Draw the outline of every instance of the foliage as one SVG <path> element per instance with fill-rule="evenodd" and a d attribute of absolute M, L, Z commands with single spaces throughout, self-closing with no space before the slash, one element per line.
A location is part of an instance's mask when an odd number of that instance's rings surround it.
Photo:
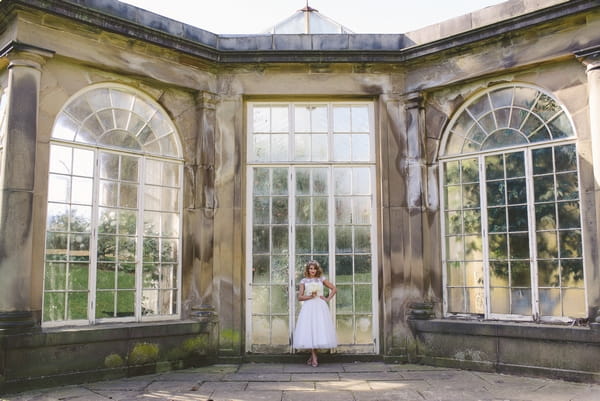
<path fill-rule="evenodd" d="M 121 367 L 125 365 L 125 362 L 121 356 L 115 353 L 112 353 L 107 356 L 104 361 L 104 365 L 108 368 L 116 368 Z"/>
<path fill-rule="evenodd" d="M 134 346 L 129 355 L 128 359 L 129 365 L 138 365 L 154 363 L 158 360 L 159 354 L 159 347 L 157 344 L 147 343 L 139 343 Z"/>

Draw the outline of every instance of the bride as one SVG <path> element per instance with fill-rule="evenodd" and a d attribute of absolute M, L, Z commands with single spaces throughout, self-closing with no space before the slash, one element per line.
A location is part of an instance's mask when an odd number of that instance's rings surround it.
<path fill-rule="evenodd" d="M 337 291 L 335 286 L 323 276 L 323 271 L 320 265 L 317 261 L 312 260 L 306 263 L 304 270 L 304 277 L 300 282 L 298 300 L 304 301 L 300 312 L 298 318 L 294 334 L 293 346 L 297 349 L 311 349 L 311 356 L 306 363 L 314 367 L 318 367 L 317 349 L 330 348 L 335 348 L 337 345 L 336 333 L 332 321 L 328 303 Z M 324 286 L 330 289 L 327 297 L 324 296 L 323 288 Z"/>

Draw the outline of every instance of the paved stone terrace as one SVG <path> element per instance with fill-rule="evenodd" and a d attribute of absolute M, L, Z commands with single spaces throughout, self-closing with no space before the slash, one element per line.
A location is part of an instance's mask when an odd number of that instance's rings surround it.
<path fill-rule="evenodd" d="M 548 379 L 532 378 L 412 365 L 392 365 L 379 362 L 358 362 L 354 363 L 325 363 L 316 368 L 301 364 L 253 363 L 218 365 L 117 380 L 38 390 L 4 397 L 0 396 L 0 400 L 21 401 L 41 401 L 62 400 L 77 401 L 116 400 L 120 401 L 137 400 L 159 401 L 163 400 L 180 401 L 327 401 L 424 401 L 469 401 L 474 400 L 497 401 L 600 401 L 600 385 L 575 383 Z"/>

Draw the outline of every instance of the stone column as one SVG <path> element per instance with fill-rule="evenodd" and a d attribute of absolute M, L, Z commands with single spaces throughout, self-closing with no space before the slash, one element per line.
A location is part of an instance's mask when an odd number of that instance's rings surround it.
<path fill-rule="evenodd" d="M 412 311 L 413 304 L 417 302 L 421 304 L 425 297 L 424 284 L 424 251 L 423 236 L 424 202 L 423 198 L 425 181 L 423 100 L 420 93 L 412 93 L 402 97 L 387 97 L 383 99 L 384 120 L 382 126 L 382 207 L 383 225 L 382 229 L 383 257 L 383 283 L 384 299 L 391 299 L 390 305 L 384 303 L 384 350 L 386 354 L 408 357 L 407 353 L 410 346 L 411 333 L 406 321 Z"/>
<path fill-rule="evenodd" d="M 420 93 L 412 93 L 407 98 L 405 103 L 407 146 L 406 162 L 408 186 L 407 191 L 407 205 L 410 217 L 410 243 L 411 263 L 405 271 L 405 281 L 418 291 L 423 292 L 423 229 L 422 222 L 424 183 L 423 177 L 424 171 L 423 148 L 423 99 Z"/>
<path fill-rule="evenodd" d="M 187 228 L 186 237 L 193 246 L 191 253 L 191 263 L 185 263 L 191 265 L 192 269 L 189 273 L 189 279 L 183 280 L 192 287 L 188 297 L 191 303 L 192 316 L 198 317 L 217 316 L 213 291 L 213 250 L 215 199 L 215 130 L 217 95 L 207 92 L 199 92 L 196 97 L 197 132 L 194 171 L 193 194 L 193 205 L 185 212 L 189 215 L 185 218 Z"/>
<path fill-rule="evenodd" d="M 594 187 L 595 197 L 596 232 L 592 234 L 597 242 L 600 235 L 600 47 L 589 48 L 575 54 L 578 58 L 586 67 L 588 82 L 588 95 L 590 127 L 590 134 L 592 146 L 593 170 L 595 179 Z M 595 263 L 589 263 L 585 272 L 586 281 L 589 315 L 596 323 L 600 323 L 600 271 Z M 594 253 L 598 250 L 590 250 Z M 600 255 L 595 255 L 597 259 Z"/>
<path fill-rule="evenodd" d="M 0 56 L 8 59 L 8 78 L 5 140 L 0 180 L 0 330 L 29 330 L 40 322 L 40 316 L 34 316 L 32 309 L 31 278 L 32 266 L 32 249 L 34 180 L 38 111 L 38 102 L 41 72 L 46 57 L 52 57 L 51 52 L 21 44 L 12 44 L 0 51 Z"/>

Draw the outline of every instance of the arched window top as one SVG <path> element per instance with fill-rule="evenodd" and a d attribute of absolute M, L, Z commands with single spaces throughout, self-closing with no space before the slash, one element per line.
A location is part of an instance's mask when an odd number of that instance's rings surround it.
<path fill-rule="evenodd" d="M 182 158 L 182 148 L 172 122 L 164 110 L 153 100 L 130 88 L 123 86 L 113 85 L 109 86 L 95 86 L 79 93 L 70 100 L 59 114 L 56 120 L 52 133 L 53 139 L 124 150 L 132 152 L 178 158 Z"/>
<path fill-rule="evenodd" d="M 441 156 L 450 156 L 550 141 L 558 139 L 571 137 L 575 135 L 570 119 L 561 105 L 550 95 L 535 87 L 522 84 L 509 84 L 496 86 L 466 102 L 458 111 L 452 119 L 444 136 L 445 140 L 441 148 Z"/>

